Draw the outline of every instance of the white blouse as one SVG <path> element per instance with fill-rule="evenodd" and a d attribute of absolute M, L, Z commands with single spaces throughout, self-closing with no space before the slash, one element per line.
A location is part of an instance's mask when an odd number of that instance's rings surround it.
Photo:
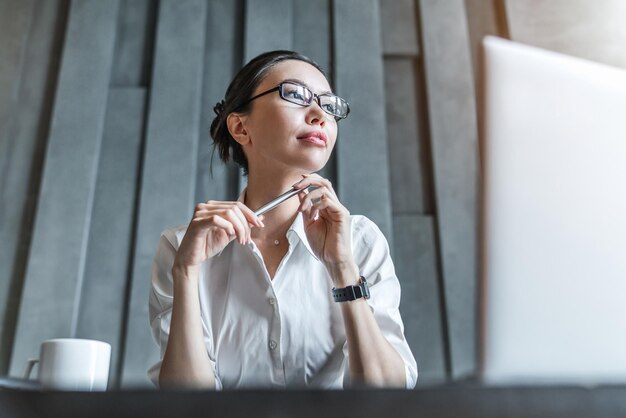
<path fill-rule="evenodd" d="M 304 229 L 302 213 L 299 213 L 286 235 L 290 247 L 271 281 L 260 252 L 254 243 L 242 245 L 235 240 L 231 241 L 220 254 L 207 260 L 199 271 L 199 295 L 205 346 L 214 369 L 217 388 L 342 388 L 349 380 L 348 351 L 344 324 L 339 304 L 332 300 L 331 292 L 333 285 L 327 270 L 310 248 Z M 400 287 L 389 252 L 388 243 L 379 228 L 369 219 L 360 215 L 351 215 L 352 244 L 355 262 L 371 288 L 368 303 L 385 338 L 397 351 L 405 362 L 406 388 L 414 388 L 417 378 L 416 361 L 407 343 L 399 310 Z M 149 297 L 149 313 L 153 337 L 160 349 L 162 359 L 166 348 L 171 318 L 173 286 L 171 270 L 176 252 L 186 231 L 187 225 L 164 230 L 153 262 L 151 290 Z M 161 362 L 159 361 L 148 372 L 150 378 L 157 386 Z"/>

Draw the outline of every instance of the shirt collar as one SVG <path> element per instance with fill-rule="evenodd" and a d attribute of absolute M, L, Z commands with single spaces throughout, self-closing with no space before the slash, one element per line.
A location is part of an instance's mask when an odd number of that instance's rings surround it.
<path fill-rule="evenodd" d="M 293 231 L 304 245 L 311 255 L 318 261 L 320 261 L 311 248 L 306 235 L 304 228 L 303 213 L 298 211 L 298 214 L 290 227 L 287 232 L 288 239 L 289 239 L 290 231 Z M 244 203 L 247 188 L 246 186 L 241 193 L 237 201 Z"/>

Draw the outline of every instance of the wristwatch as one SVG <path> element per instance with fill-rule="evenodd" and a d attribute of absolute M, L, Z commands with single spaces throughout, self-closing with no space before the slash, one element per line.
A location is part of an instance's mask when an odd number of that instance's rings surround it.
<path fill-rule="evenodd" d="M 369 299 L 370 297 L 369 287 L 364 277 L 360 275 L 359 285 L 353 285 L 338 289 L 334 288 L 333 287 L 332 292 L 333 298 L 335 302 L 343 302 L 355 300 L 361 298 Z"/>

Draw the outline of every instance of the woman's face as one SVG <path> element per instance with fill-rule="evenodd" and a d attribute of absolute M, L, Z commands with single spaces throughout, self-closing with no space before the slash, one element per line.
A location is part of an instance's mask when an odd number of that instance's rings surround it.
<path fill-rule="evenodd" d="M 248 140 L 243 146 L 248 161 L 250 172 L 257 170 L 272 171 L 283 169 L 297 173 L 318 171 L 326 164 L 334 147 L 337 135 L 337 124 L 334 117 L 324 112 L 315 101 L 307 108 L 282 99 L 278 91 L 256 98 L 252 103 L 250 112 L 244 117 L 244 127 L 248 135 Z M 257 87 L 253 96 L 273 88 L 285 80 L 296 81 L 306 86 L 315 94 L 330 92 L 330 87 L 324 75 L 310 64 L 296 60 L 287 60 L 274 65 L 266 77 Z"/>

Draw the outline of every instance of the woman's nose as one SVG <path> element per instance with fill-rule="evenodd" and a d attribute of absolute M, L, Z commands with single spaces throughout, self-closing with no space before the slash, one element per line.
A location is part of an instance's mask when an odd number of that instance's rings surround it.
<path fill-rule="evenodd" d="M 306 117 L 307 119 L 307 123 L 312 124 L 318 123 L 323 127 L 326 122 L 326 114 L 321 108 L 317 100 L 313 100 L 310 106 L 307 107 L 307 113 Z"/>

